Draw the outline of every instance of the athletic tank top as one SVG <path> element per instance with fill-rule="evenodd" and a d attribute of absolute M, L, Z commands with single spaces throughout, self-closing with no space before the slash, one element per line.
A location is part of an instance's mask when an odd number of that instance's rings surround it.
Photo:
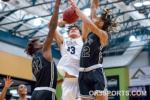
<path fill-rule="evenodd" d="M 103 52 L 103 47 L 100 43 L 99 37 L 92 32 L 91 31 L 88 35 L 86 40 L 82 48 L 80 59 L 80 67 L 86 68 L 96 64 L 102 64 L 103 60 L 102 54 Z"/>
<path fill-rule="evenodd" d="M 44 58 L 41 50 L 38 50 L 34 55 L 32 61 L 32 71 L 34 75 L 36 78 L 36 87 L 50 87 L 55 89 L 56 88 L 57 78 L 57 70 L 54 62 L 53 61 L 51 62 L 48 61 Z"/>
<path fill-rule="evenodd" d="M 62 76 L 66 76 L 65 75 L 66 72 L 71 75 L 78 77 L 79 72 L 78 67 L 79 69 L 79 63 L 81 50 L 83 45 L 83 42 L 81 38 L 75 39 L 69 38 L 65 40 L 64 40 L 61 52 L 62 57 L 61 58 L 57 66 L 57 69 Z"/>

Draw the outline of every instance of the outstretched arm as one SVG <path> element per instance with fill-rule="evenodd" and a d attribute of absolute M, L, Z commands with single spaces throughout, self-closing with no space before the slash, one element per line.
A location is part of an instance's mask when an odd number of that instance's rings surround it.
<path fill-rule="evenodd" d="M 62 49 L 62 47 L 64 39 L 63 37 L 58 30 L 56 30 L 54 35 L 54 39 L 55 39 L 57 43 L 60 48 L 60 52 Z"/>
<path fill-rule="evenodd" d="M 11 78 L 7 76 L 7 79 L 4 79 L 5 82 L 5 86 L 2 91 L 0 95 L 0 100 L 4 100 L 5 95 L 7 90 L 13 83 Z"/>
<path fill-rule="evenodd" d="M 64 39 L 63 37 L 57 29 L 55 30 L 54 39 L 55 39 L 57 43 L 60 48 L 60 52 L 61 51 Z M 63 22 L 59 22 L 59 20 L 57 26 L 62 25 L 65 23 Z M 48 28 L 50 25 L 50 23 L 48 23 Z"/>
<path fill-rule="evenodd" d="M 92 0 L 91 9 L 91 17 L 90 15 L 91 21 L 94 17 L 95 19 L 97 15 L 98 4 L 99 6 L 99 0 Z"/>
<path fill-rule="evenodd" d="M 53 43 L 53 38 L 57 25 L 58 20 L 59 6 L 60 6 L 61 0 L 56 0 L 55 9 L 55 10 L 52 16 L 49 27 L 49 31 L 46 39 L 43 45 L 43 47 L 42 52 L 45 59 L 49 61 L 52 61 L 51 47 L 52 41 Z"/>
<path fill-rule="evenodd" d="M 98 5 L 99 5 L 99 0 L 92 0 L 91 8 L 91 12 L 90 19 L 93 20 L 91 19 L 96 18 Z M 83 22 L 82 27 L 82 39 L 84 43 L 86 39 L 89 32 L 89 29 L 87 25 Z"/>
<path fill-rule="evenodd" d="M 55 39 L 57 43 L 60 48 L 60 52 L 61 51 L 64 39 L 63 37 L 57 29 L 56 30 L 54 35 L 54 39 Z M 75 22 L 71 23 L 67 23 L 67 22 L 63 20 L 63 17 L 62 19 L 58 21 L 57 26 L 59 26 L 65 24 L 73 24 Z M 49 22 L 48 25 L 49 27 Z"/>
<path fill-rule="evenodd" d="M 89 17 L 88 19 L 87 15 L 86 17 L 82 11 L 80 11 L 80 9 L 76 6 L 75 2 L 71 1 L 73 0 L 67 0 L 72 3 L 71 4 L 73 8 L 76 12 L 76 13 L 80 18 L 83 22 L 85 25 L 86 23 L 86 25 L 89 29 L 90 30 L 97 35 L 100 39 L 101 40 L 103 41 L 101 43 L 104 47 L 106 45 L 108 38 L 108 36 L 106 32 L 100 29 L 95 25 L 94 25 L 90 19 Z"/>
<path fill-rule="evenodd" d="M 89 32 L 89 29 L 85 23 L 83 21 L 82 26 L 82 39 L 84 43 L 86 39 Z"/>
<path fill-rule="evenodd" d="M 91 19 L 96 18 L 97 14 L 97 9 L 99 4 L 99 0 L 92 0 L 91 8 L 91 12 L 90 19 L 93 20 Z M 84 43 L 86 39 L 89 32 L 89 30 L 88 26 L 84 23 L 82 25 L 82 39 Z"/>

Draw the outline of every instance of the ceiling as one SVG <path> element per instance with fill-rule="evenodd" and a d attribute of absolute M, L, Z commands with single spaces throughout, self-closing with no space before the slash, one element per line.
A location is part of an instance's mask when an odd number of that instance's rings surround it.
<path fill-rule="evenodd" d="M 0 24 L 1 36 L 8 34 L 12 34 L 7 36 L 7 38 L 17 37 L 21 38 L 18 41 L 16 39 L 12 41 L 8 41 L 5 39 L 0 39 L 6 42 L 8 42 L 12 44 L 17 45 L 18 42 L 23 40 L 27 40 L 31 39 L 35 37 L 39 37 L 41 41 L 45 41 L 44 40 L 48 32 L 48 29 L 47 24 L 50 20 L 54 10 L 55 2 L 54 0 L 2 0 L 1 2 L 2 8 L 0 11 Z M 106 51 L 105 52 L 105 56 L 117 55 L 121 55 L 131 44 L 132 42 L 129 41 L 129 36 L 134 35 L 138 40 L 139 41 L 146 41 L 147 43 L 145 47 L 148 51 L 149 49 L 149 38 L 150 30 L 149 32 L 150 26 L 150 6 L 143 6 L 139 8 L 140 7 L 137 8 L 133 6 L 136 1 L 134 0 L 100 0 L 99 5 L 99 9 L 98 7 L 97 14 L 98 14 L 102 13 L 103 9 L 103 8 L 107 8 L 112 9 L 113 13 L 120 17 L 116 20 L 120 22 L 122 26 L 118 28 L 119 32 L 117 33 L 112 33 L 111 40 L 109 40 Z M 74 0 L 77 4 L 77 5 L 83 12 L 86 8 L 90 8 L 91 2 L 93 0 Z M 60 18 L 61 20 L 64 9 L 65 9 L 70 6 L 67 0 L 61 0 L 61 4 L 59 12 L 59 20 Z M 36 19 L 39 17 L 42 23 L 38 27 L 33 24 L 35 19 Z M 63 35 L 67 29 L 68 24 L 64 27 L 58 27 L 58 29 L 61 33 Z M 57 51 L 60 49 L 54 40 L 53 44 L 52 49 Z M 82 26 L 82 22 L 80 19 L 76 24 Z M 25 47 L 25 45 L 21 44 L 19 45 L 24 45 L 20 47 Z M 4 1 L 9 1 L 7 2 L 2 2 Z M 15 40 L 16 42 L 14 43 Z"/>

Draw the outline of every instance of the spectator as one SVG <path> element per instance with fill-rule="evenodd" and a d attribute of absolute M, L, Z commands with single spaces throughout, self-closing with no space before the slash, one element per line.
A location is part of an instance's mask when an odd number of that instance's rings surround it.
<path fill-rule="evenodd" d="M 28 100 L 26 99 L 27 91 L 27 87 L 25 85 L 21 84 L 22 85 L 19 85 L 17 89 L 17 93 L 19 94 L 19 100 Z"/>
<path fill-rule="evenodd" d="M 0 100 L 4 100 L 5 95 L 7 90 L 13 83 L 11 77 L 8 77 L 7 75 L 7 79 L 4 79 L 5 83 L 5 85 L 0 95 Z"/>

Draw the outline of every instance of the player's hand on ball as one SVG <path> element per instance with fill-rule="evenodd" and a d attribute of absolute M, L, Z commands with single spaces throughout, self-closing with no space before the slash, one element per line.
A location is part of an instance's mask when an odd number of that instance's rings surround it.
<path fill-rule="evenodd" d="M 70 2 L 73 9 L 77 8 L 76 4 L 77 3 L 71 0 L 66 0 Z"/>
<path fill-rule="evenodd" d="M 58 26 L 65 24 L 74 24 L 76 22 L 69 23 L 63 20 L 63 17 L 62 19 L 58 21 Z"/>
<path fill-rule="evenodd" d="M 62 19 L 58 21 L 58 27 L 59 25 L 68 24 L 67 22 L 63 20 L 63 17 Z"/>

